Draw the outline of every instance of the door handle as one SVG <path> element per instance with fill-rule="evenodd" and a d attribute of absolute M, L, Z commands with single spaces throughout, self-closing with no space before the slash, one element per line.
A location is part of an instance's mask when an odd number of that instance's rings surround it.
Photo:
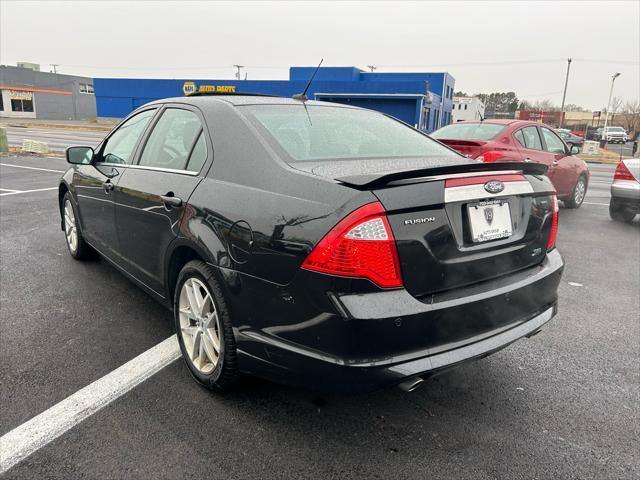
<path fill-rule="evenodd" d="M 115 185 L 109 180 L 106 181 L 102 183 L 105 193 L 107 194 L 115 188 Z"/>
<path fill-rule="evenodd" d="M 182 205 L 182 201 L 183 200 L 178 197 L 171 195 L 161 195 L 160 197 L 166 208 L 175 207 L 179 207 Z"/>
<path fill-rule="evenodd" d="M 531 162 L 533 161 L 529 158 L 524 158 L 524 161 L 527 162 Z"/>

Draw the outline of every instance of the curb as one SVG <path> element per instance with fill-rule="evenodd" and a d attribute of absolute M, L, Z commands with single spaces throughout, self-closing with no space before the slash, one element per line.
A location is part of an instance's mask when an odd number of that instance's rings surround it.
<path fill-rule="evenodd" d="M 98 132 L 102 133 L 111 131 L 115 125 L 77 125 L 55 124 L 33 123 L 2 123 L 0 126 L 4 127 L 21 128 L 45 129 L 64 130 L 86 131 L 91 132 Z"/>

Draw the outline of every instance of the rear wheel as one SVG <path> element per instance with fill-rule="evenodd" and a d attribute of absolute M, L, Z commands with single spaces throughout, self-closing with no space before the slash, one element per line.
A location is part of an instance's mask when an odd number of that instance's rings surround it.
<path fill-rule="evenodd" d="M 228 309 L 220 286 L 215 278 L 213 269 L 202 261 L 194 260 L 185 265 L 179 275 L 174 300 L 174 313 L 176 330 L 183 357 L 193 377 L 202 385 L 212 390 L 221 391 L 229 390 L 236 381 L 238 376 L 236 346 Z"/>
<path fill-rule="evenodd" d="M 78 220 L 77 212 L 70 193 L 68 191 L 63 198 L 63 206 L 62 211 L 64 232 L 68 250 L 72 257 L 78 260 L 84 260 L 92 257 L 96 254 L 91 247 L 84 240 Z"/>
<path fill-rule="evenodd" d="M 586 195 L 587 187 L 587 181 L 585 177 L 581 175 L 578 179 L 576 183 L 572 192 L 571 196 L 566 199 L 564 203 L 567 208 L 579 208 L 582 204 Z"/>
<path fill-rule="evenodd" d="M 635 212 L 629 209 L 614 198 L 612 198 L 610 202 L 609 209 L 610 216 L 612 220 L 617 221 L 629 223 L 633 220 L 635 216 Z"/>

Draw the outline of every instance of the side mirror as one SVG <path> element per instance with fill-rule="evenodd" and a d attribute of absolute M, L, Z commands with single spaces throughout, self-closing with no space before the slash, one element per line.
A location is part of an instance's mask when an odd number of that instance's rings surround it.
<path fill-rule="evenodd" d="M 577 145 L 571 145 L 569 149 L 569 154 L 571 155 L 575 155 L 579 153 L 580 151 L 580 147 Z"/>
<path fill-rule="evenodd" d="M 84 146 L 74 146 L 66 149 L 66 159 L 68 163 L 73 164 L 83 165 L 87 165 L 91 164 L 94 154 L 93 148 Z"/>

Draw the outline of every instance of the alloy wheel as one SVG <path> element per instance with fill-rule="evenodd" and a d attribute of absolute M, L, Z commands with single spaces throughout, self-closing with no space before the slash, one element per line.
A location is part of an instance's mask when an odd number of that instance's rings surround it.
<path fill-rule="evenodd" d="M 221 332 L 219 318 L 211 295 L 205 284 L 194 276 L 186 280 L 181 289 L 179 300 L 179 317 L 181 334 L 185 349 L 191 363 L 198 371 L 204 374 L 210 374 L 218 364 L 221 351 Z"/>
<path fill-rule="evenodd" d="M 74 211 L 72 206 L 70 200 L 66 200 L 64 208 L 64 222 L 65 234 L 69 248 L 73 254 L 76 252 L 78 245 L 78 236 L 75 217 Z"/>
<path fill-rule="evenodd" d="M 574 195 L 574 201 L 576 205 L 580 205 L 582 202 L 585 196 L 586 190 L 586 184 L 584 179 L 580 178 L 577 183 L 575 188 Z"/>

